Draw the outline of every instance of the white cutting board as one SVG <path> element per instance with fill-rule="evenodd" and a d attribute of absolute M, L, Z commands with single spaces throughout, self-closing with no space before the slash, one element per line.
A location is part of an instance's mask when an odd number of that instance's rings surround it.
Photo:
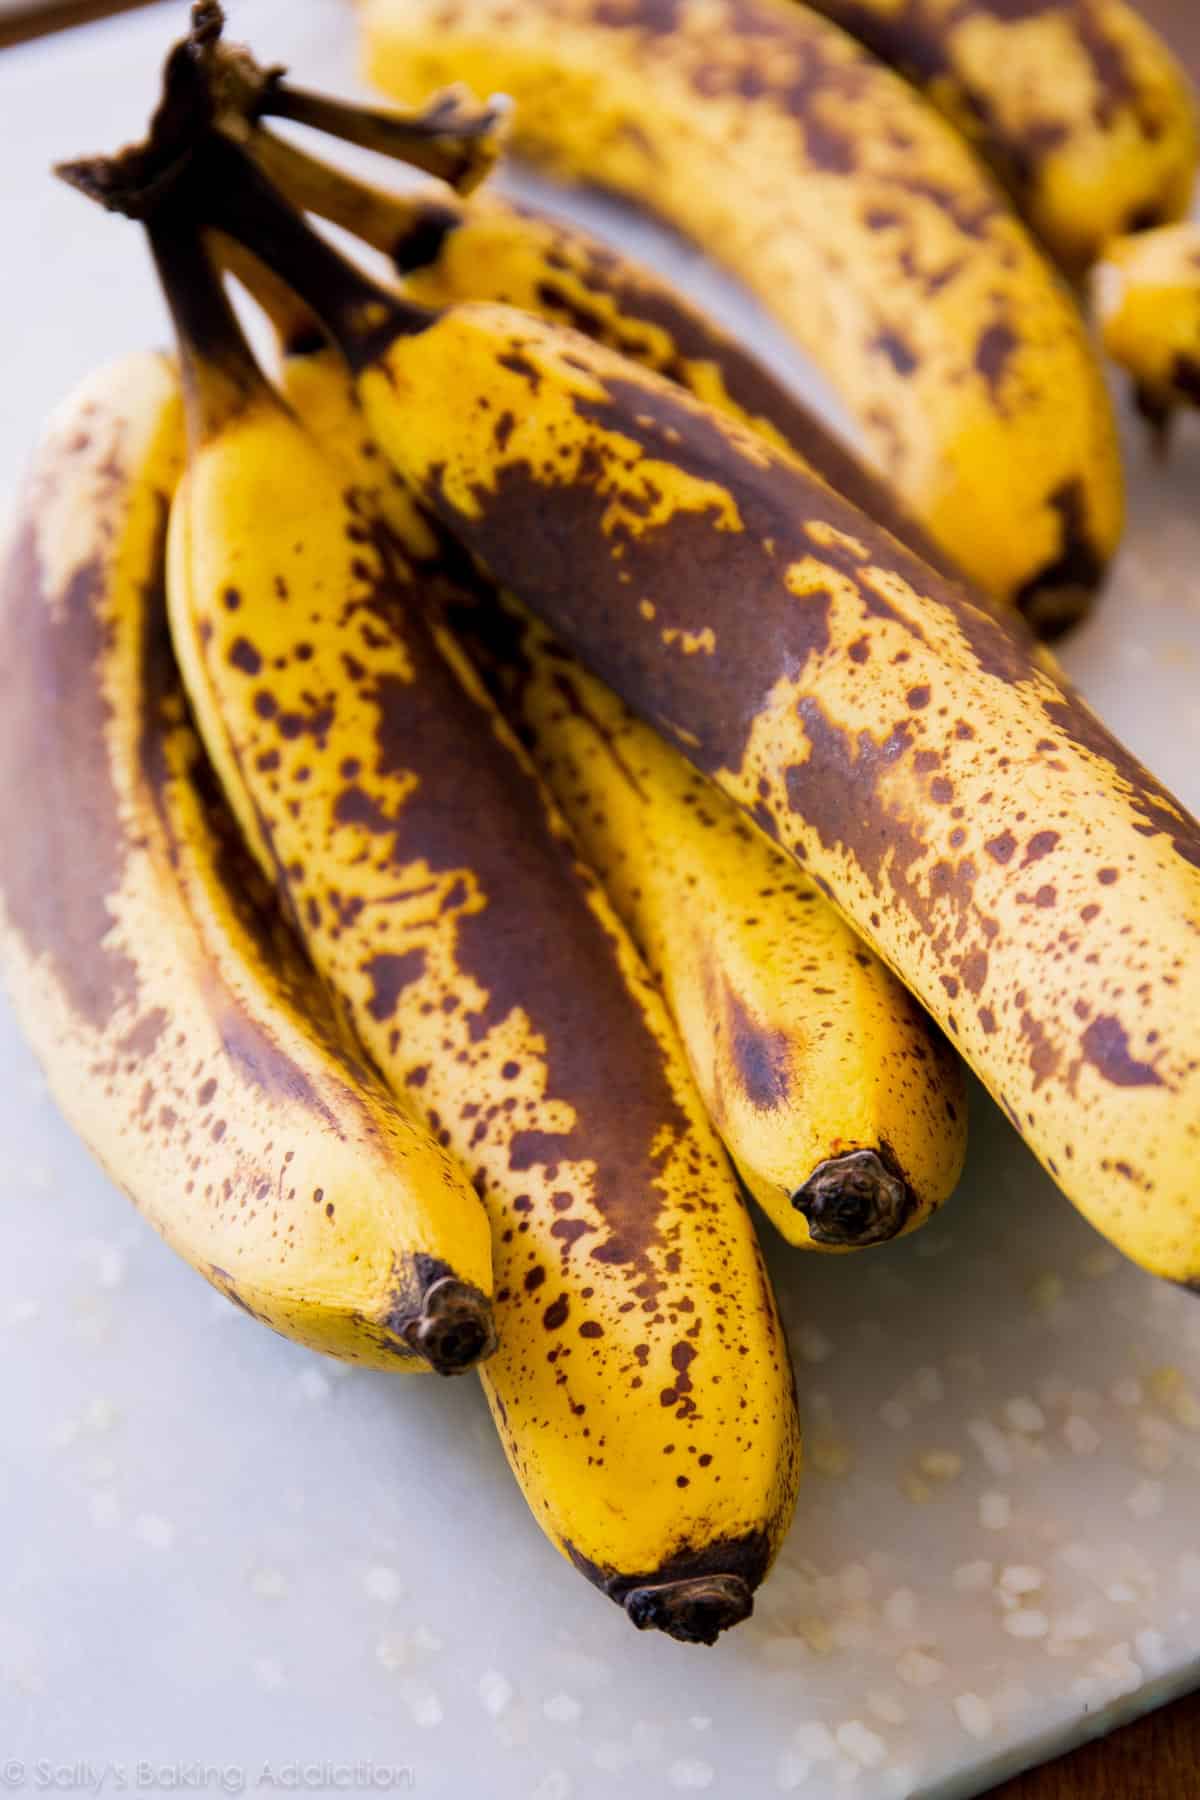
<path fill-rule="evenodd" d="M 967 1178 L 941 1221 L 915 1238 L 859 1259 L 823 1260 L 772 1250 L 796 1358 L 810 1460 L 795 1529 L 749 1623 L 706 1652 L 639 1635 L 542 1540 L 507 1473 L 476 1385 L 347 1373 L 260 1330 L 166 1251 L 61 1125 L 0 1001 L 0 1165 L 8 1233 L 0 1265 L 0 1545 L 0 1785 L 40 1792 L 122 1774 L 130 1791 L 278 1792 L 292 1775 L 292 1788 L 518 1800 L 703 1791 L 732 1796 L 964 1796 L 1200 1680 L 1200 1302 L 1125 1267 L 1069 1209 L 978 1090 Z M 8 249 L 0 292 L 0 495 L 10 491 L 42 414 L 97 359 L 164 336 L 164 316 L 137 235 L 47 179 L 51 158 L 111 147 L 141 128 L 160 52 L 185 15 L 165 5 L 0 57 L 0 208 Z M 1133 530 L 1104 604 L 1066 650 L 1067 666 L 1118 731 L 1193 806 L 1200 804 L 1200 430 L 1185 432 L 1165 472 L 1130 435 Z M 351 86 L 350 15 L 335 1 L 243 0 L 232 29 L 312 82 Z M 637 239 L 796 375 L 778 337 L 692 256 L 643 231 Z"/>

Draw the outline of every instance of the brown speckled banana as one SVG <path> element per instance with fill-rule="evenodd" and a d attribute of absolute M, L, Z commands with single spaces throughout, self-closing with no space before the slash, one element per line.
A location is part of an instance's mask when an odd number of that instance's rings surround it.
<path fill-rule="evenodd" d="M 1168 223 L 1186 214 L 1197 172 L 1196 106 L 1185 74 L 1161 38 L 1126 0 L 944 0 L 806 0 L 917 84 L 979 150 L 1011 192 L 1020 211 L 1059 263 L 1071 274 L 1083 273 L 1118 235 Z"/>
<path fill-rule="evenodd" d="M 599 183 L 654 208 L 743 280 L 826 372 L 861 428 L 868 451 L 906 503 L 972 578 L 1052 633 L 1079 615 L 1118 541 L 1122 516 L 1121 476 L 1109 403 L 1079 315 L 1026 233 L 953 130 L 899 79 L 826 21 L 787 0 L 635 0 L 619 9 L 595 0 L 534 0 L 514 11 L 508 0 L 368 0 L 361 14 L 368 73 L 388 92 L 407 99 L 454 75 L 515 97 L 515 147 L 561 177 Z"/>
<path fill-rule="evenodd" d="M 194 201 L 257 249 L 322 317 L 352 366 L 372 432 L 427 505 L 497 580 L 520 594 L 638 713 L 661 727 L 821 884 L 940 1022 L 1081 1212 L 1144 1267 L 1182 1282 L 1200 1279 L 1200 1204 L 1192 1172 L 1200 1137 L 1200 830 L 1019 639 L 791 460 L 675 387 L 577 335 L 499 305 L 465 304 L 435 315 L 386 295 L 311 234 L 227 146 L 212 147 Z"/>
<path fill-rule="evenodd" d="M 1132 376 L 1140 409 L 1155 427 L 1165 428 L 1176 407 L 1200 405 L 1200 224 L 1187 222 L 1111 242 L 1094 272 L 1092 290 L 1094 309 L 1107 353 Z"/>
<path fill-rule="evenodd" d="M 315 963 L 338 993 L 375 1062 L 467 1165 L 493 1220 L 499 1346 L 483 1376 L 505 1449 L 539 1522 L 566 1556 L 642 1625 L 703 1642 L 746 1615 L 792 1512 L 800 1458 L 787 1352 L 748 1214 L 693 1086 L 660 995 L 514 743 L 454 647 L 421 624 L 412 569 L 371 508 L 364 487 L 382 477 L 382 458 L 364 459 L 361 429 L 339 462 L 329 431 L 311 435 L 256 374 L 194 239 L 168 222 L 153 229 L 190 372 L 196 440 L 171 518 L 170 601 L 175 640 L 202 730 L 251 846 L 286 898 Z M 329 359 L 340 398 L 345 374 Z"/>
<path fill-rule="evenodd" d="M 428 1134 L 405 1119 L 345 1042 L 311 971 L 263 901 L 263 883 L 242 851 L 186 717 L 166 638 L 163 563 L 166 511 L 183 463 L 183 420 L 176 374 L 165 358 L 148 354 L 124 359 L 87 380 L 50 421 L 19 503 L 18 530 L 3 578 L 0 652 L 0 943 L 8 989 L 64 1114 L 170 1245 L 240 1305 L 290 1338 L 346 1359 L 385 1369 L 462 1368 L 488 1347 L 491 1268 L 487 1221 L 468 1183 Z"/>
<path fill-rule="evenodd" d="M 806 1247 L 849 1251 L 882 1242 L 924 1223 L 954 1190 L 966 1151 L 966 1103 L 960 1064 L 919 1007 L 794 864 L 776 851 L 658 732 L 638 719 L 513 600 L 454 610 L 451 622 L 520 732 L 592 864 L 664 989 L 703 1098 L 747 1186 L 787 1240 Z"/>

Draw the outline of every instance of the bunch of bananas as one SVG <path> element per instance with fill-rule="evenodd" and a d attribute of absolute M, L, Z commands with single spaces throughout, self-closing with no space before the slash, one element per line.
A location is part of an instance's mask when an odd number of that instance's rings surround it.
<path fill-rule="evenodd" d="M 706 1643 L 747 1614 L 793 1512 L 801 1454 L 789 1358 L 744 1193 L 798 1249 L 857 1251 L 919 1227 L 952 1193 L 966 1149 L 961 1053 L 1084 1215 L 1147 1270 L 1199 1281 L 1200 830 L 1071 693 L 1025 621 L 1056 628 L 1080 609 L 1118 536 L 1120 482 L 1103 383 L 1072 300 L 951 128 L 835 27 L 785 0 L 599 6 L 594 0 L 373 0 L 364 18 L 374 70 L 395 90 L 485 69 L 518 95 L 517 141 L 563 172 L 644 194 L 743 270 L 842 382 L 894 485 L 866 471 L 749 357 L 669 287 L 570 226 L 471 192 L 495 160 L 505 111 L 452 89 L 412 112 L 372 112 L 301 91 L 221 41 L 221 9 L 204 0 L 171 57 L 147 142 L 59 171 L 92 198 L 143 222 L 175 326 L 179 357 L 134 356 L 96 374 L 50 421 L 28 478 L 0 610 L 0 798 L 9 850 L 0 878 L 0 942 L 11 993 L 67 1116 L 165 1237 L 232 1300 L 303 1344 L 381 1369 L 479 1370 L 511 1466 L 548 1537 L 639 1626 Z M 1190 101 L 1144 31 L 1106 131 L 1061 95 L 1053 155 L 1016 159 L 1033 103 L 978 100 L 1007 7 L 946 8 L 933 92 L 957 115 L 969 99 L 1028 216 L 1075 268 L 1112 235 L 1108 213 L 1073 200 L 1105 145 L 1124 171 L 1122 224 L 1177 212 L 1194 156 Z M 444 184 L 398 195 L 362 184 L 270 131 L 273 114 L 400 156 Z M 833 5 L 822 7 L 928 69 L 936 9 Z M 303 220 L 318 213 L 393 257 L 402 285 L 373 281 Z M 276 365 L 255 360 L 227 296 L 234 276 L 274 326 Z M 1125 29 L 1122 5 L 1040 6 L 1050 34 Z"/>

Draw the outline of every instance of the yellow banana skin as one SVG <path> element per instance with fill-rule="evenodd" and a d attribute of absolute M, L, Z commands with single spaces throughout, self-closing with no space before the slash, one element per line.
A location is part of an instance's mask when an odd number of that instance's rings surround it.
<path fill-rule="evenodd" d="M 491 1289 L 487 1223 L 470 1187 L 429 1135 L 406 1120 L 342 1040 L 314 977 L 263 902 L 262 886 L 219 803 L 182 703 L 166 640 L 163 559 L 167 507 L 183 463 L 183 419 L 176 374 L 163 356 L 131 356 L 91 376 L 50 421 L 22 495 L 0 612 L 0 826 L 6 851 L 0 875 L 0 946 L 9 993 L 67 1119 L 171 1246 L 238 1304 L 287 1337 L 340 1358 L 380 1369 L 421 1371 L 424 1316 L 451 1296 L 450 1276 Z"/>
<path fill-rule="evenodd" d="M 1153 424 L 1164 427 L 1176 407 L 1200 405 L 1200 225 L 1190 221 L 1112 242 L 1094 273 L 1092 291 L 1094 308 L 1106 352 L 1133 377 L 1140 407 Z"/>
<path fill-rule="evenodd" d="M 590 0 L 538 0 L 514 12 L 507 0 L 368 0 L 361 13 L 367 72 L 387 92 L 404 99 L 454 74 L 486 90 L 499 85 L 516 100 L 513 142 L 519 151 L 561 177 L 600 184 L 655 209 L 746 282 L 830 378 L 861 428 L 870 458 L 956 562 L 986 590 L 1019 607 L 1049 636 L 1083 611 L 1119 537 L 1124 501 L 1111 409 L 1078 312 L 967 148 L 910 88 L 822 18 L 783 0 L 636 0 L 618 9 Z"/>
<path fill-rule="evenodd" d="M 745 1615 L 791 1515 L 798 1475 L 798 1438 L 787 1352 L 747 1212 L 690 1079 L 660 996 L 510 735 L 444 635 L 436 643 L 419 620 L 413 575 L 358 489 L 366 430 L 348 409 L 345 372 L 329 357 L 321 401 L 319 357 L 307 363 L 308 399 L 289 386 L 314 431 L 258 389 L 197 441 L 171 517 L 171 611 L 176 644 L 202 729 L 253 848 L 284 891 L 309 949 L 392 1088 L 420 1110 L 470 1171 L 493 1220 L 499 1346 L 484 1381 L 509 1460 L 544 1531 L 635 1623 L 704 1642 Z M 376 453 L 366 480 L 387 479 Z"/>
<path fill-rule="evenodd" d="M 1083 273 L 1117 236 L 1166 224 L 1187 214 L 1197 170 L 1196 107 L 1186 75 L 1162 39 L 1126 0 L 1042 0 L 1015 6 L 1008 0 L 807 0 L 810 5 L 912 80 L 981 153 L 1011 193 L 1020 212 L 1062 267 L 1075 276 Z"/>
<path fill-rule="evenodd" d="M 799 870 L 771 846 L 686 760 L 563 649 L 538 622 L 511 600 L 452 614 L 451 621 L 508 710 L 591 863 L 663 988 L 705 1103 L 748 1188 L 786 1239 L 801 1247 L 844 1250 L 881 1242 L 923 1224 L 954 1190 L 966 1151 L 966 1104 L 960 1064 L 913 1000 Z"/>
<path fill-rule="evenodd" d="M 586 341 L 506 308 L 465 304 L 424 325 L 405 317 L 392 341 L 348 342 L 373 434 L 430 507 L 498 581 L 518 592 L 590 666 L 792 854 L 934 1015 L 1074 1203 L 1111 1240 L 1146 1268 L 1182 1282 L 1200 1277 L 1200 1203 L 1192 1173 L 1200 1130 L 1200 840 L 1195 823 L 1014 635 L 795 464 L 671 385 Z"/>

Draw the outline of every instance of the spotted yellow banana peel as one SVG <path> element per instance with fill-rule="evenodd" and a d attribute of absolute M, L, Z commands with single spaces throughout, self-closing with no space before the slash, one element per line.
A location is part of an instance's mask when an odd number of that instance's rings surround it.
<path fill-rule="evenodd" d="M 1186 75 L 1161 37 L 1127 0 L 1044 0 L 1014 6 L 1011 0 L 806 0 L 810 5 L 905 75 L 962 131 L 1011 193 L 1019 211 L 1060 265 L 1073 276 L 1081 275 L 1105 252 L 1111 238 L 1180 220 L 1188 211 L 1197 172 L 1198 138 L 1195 100 Z"/>
<path fill-rule="evenodd" d="M 955 132 L 902 81 L 825 20 L 788 0 L 636 0 L 620 9 L 591 0 L 533 0 L 516 10 L 505 0 L 367 0 L 360 15 L 367 72 L 387 93 L 406 100 L 453 75 L 485 90 L 501 86 L 516 102 L 512 141 L 519 152 L 561 178 L 599 184 L 653 209 L 745 282 L 827 375 L 857 422 L 872 461 L 956 562 L 987 591 L 1019 608 L 1049 636 L 1083 611 L 1121 534 L 1122 484 L 1111 408 L 1080 316 L 1028 235 Z"/>
<path fill-rule="evenodd" d="M 1092 301 L 1105 348 L 1111 358 L 1132 376 L 1140 408 L 1154 426 L 1165 428 L 1176 407 L 1200 405 L 1200 225 L 1190 221 L 1110 242 L 1093 275 Z"/>
<path fill-rule="evenodd" d="M 308 430 L 247 367 L 217 289 L 187 244 L 158 241 L 196 398 L 194 446 L 170 522 L 170 603 L 175 642 L 201 729 L 254 852 L 279 884 L 315 964 L 339 995 L 374 1062 L 467 1167 L 493 1221 L 499 1344 L 483 1379 L 506 1452 L 539 1523 L 563 1553 L 642 1625 L 706 1643 L 746 1615 L 792 1513 L 800 1462 L 788 1355 L 751 1223 L 654 984 L 509 733 L 447 638 L 422 624 L 418 578 L 359 490 L 362 422 L 341 462 L 311 385 L 324 359 L 309 358 Z M 345 373 L 331 358 L 328 372 L 345 415 Z"/>
<path fill-rule="evenodd" d="M 654 729 L 637 718 L 513 599 L 453 611 L 450 621 L 508 713 L 667 996 L 702 1096 L 749 1190 L 787 1240 L 800 1246 L 845 1251 L 883 1242 L 929 1219 L 957 1185 L 966 1149 L 966 1106 L 960 1062 L 906 991 L 872 954 L 808 878 L 774 848 Z"/>
<path fill-rule="evenodd" d="M 345 1040 L 314 977 L 271 909 L 216 791 L 185 713 L 166 638 L 163 562 L 166 510 L 183 465 L 183 418 L 175 370 L 163 356 L 132 355 L 91 375 L 52 417 L 21 496 L 0 606 L 0 825 L 6 850 L 0 872 L 0 951 L 9 992 L 64 1115 L 170 1245 L 235 1302 L 290 1338 L 350 1361 L 394 1371 L 457 1367 L 485 1348 L 490 1249 L 486 1219 L 467 1182 L 428 1134 L 405 1119 Z"/>

